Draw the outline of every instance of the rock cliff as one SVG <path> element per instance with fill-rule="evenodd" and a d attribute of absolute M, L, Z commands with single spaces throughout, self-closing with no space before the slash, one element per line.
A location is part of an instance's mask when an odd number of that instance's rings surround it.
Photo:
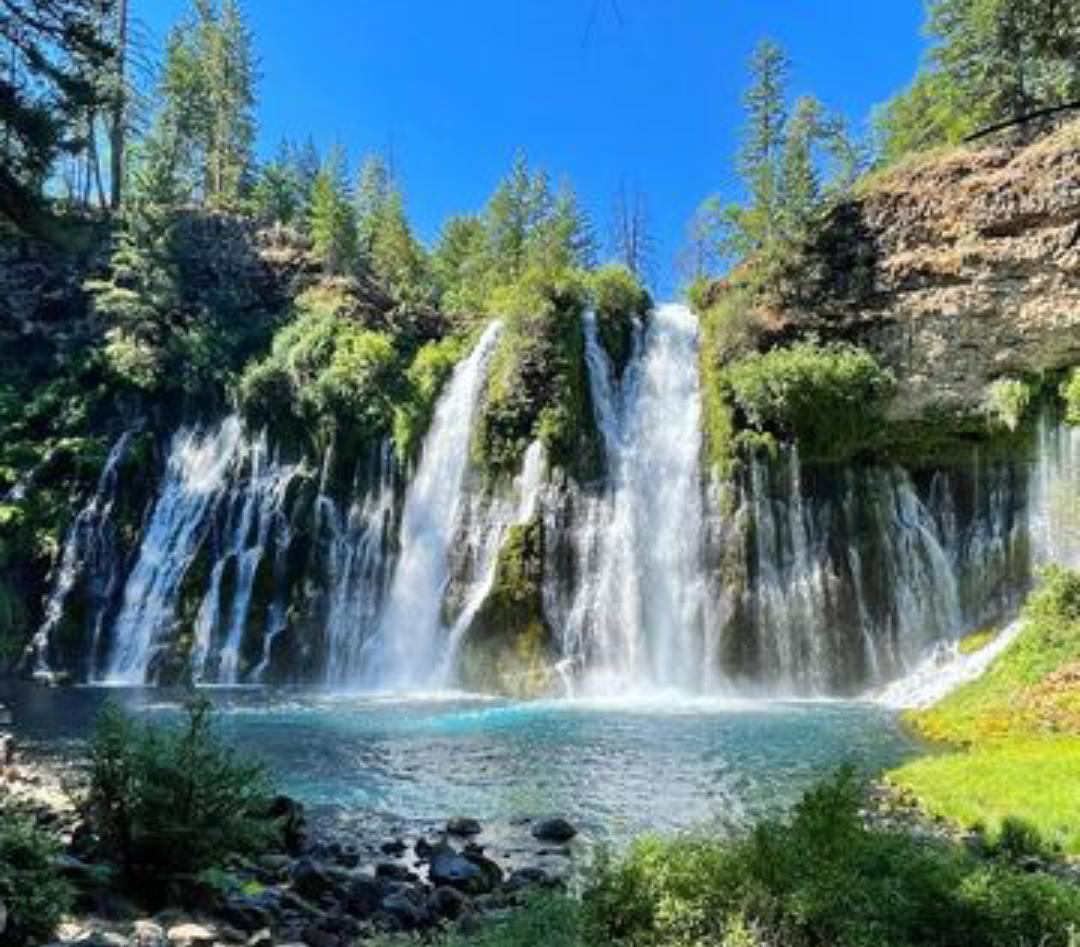
<path fill-rule="evenodd" d="M 984 405 L 987 385 L 996 379 L 1056 370 L 1080 363 L 1080 123 L 1072 123 L 1030 146 L 1002 144 L 923 158 L 868 180 L 853 199 L 836 207 L 800 262 L 777 331 L 784 335 L 814 332 L 826 338 L 845 338 L 871 349 L 893 370 L 900 385 L 890 413 L 895 420 L 975 413 Z"/>

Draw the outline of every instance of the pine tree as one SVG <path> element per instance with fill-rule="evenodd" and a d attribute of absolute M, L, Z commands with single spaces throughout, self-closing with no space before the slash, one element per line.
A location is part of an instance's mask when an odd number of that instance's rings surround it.
<path fill-rule="evenodd" d="M 395 191 L 388 165 L 381 155 L 368 155 L 362 163 L 356 189 L 356 208 L 359 249 L 362 260 L 371 265 L 377 235 L 387 211 L 388 206 L 395 196 Z"/>
<path fill-rule="evenodd" d="M 523 152 L 519 152 L 509 173 L 500 183 L 488 204 L 484 215 L 488 254 L 491 268 L 500 282 L 511 282 L 522 274 L 526 263 L 531 224 L 534 219 L 534 207 L 537 197 L 527 158 Z"/>
<path fill-rule="evenodd" d="M 341 274 L 351 271 L 357 264 L 357 236 L 355 212 L 346 187 L 347 161 L 344 149 L 339 145 L 335 145 L 320 168 L 312 187 L 309 214 L 310 232 L 316 255 L 330 274 Z"/>
<path fill-rule="evenodd" d="M 803 239 L 821 206 L 822 184 L 815 163 L 815 148 L 825 133 L 825 116 L 821 104 L 812 96 L 803 96 L 797 101 L 785 133 L 779 179 L 778 200 L 779 236 L 790 241 Z"/>
<path fill-rule="evenodd" d="M 431 302 L 434 294 L 426 256 L 423 249 L 413 236 L 406 216 L 403 199 L 400 193 L 393 191 L 379 210 L 369 256 L 372 272 L 381 285 L 387 288 L 397 301 L 413 305 Z"/>
<path fill-rule="evenodd" d="M 451 217 L 444 226 L 432 256 L 432 271 L 444 310 L 454 313 L 475 313 L 482 310 L 488 289 L 487 276 L 486 236 L 483 219 L 476 216 Z"/>
<path fill-rule="evenodd" d="M 754 51 L 750 63 L 752 84 L 745 97 L 748 123 L 739 158 L 739 170 L 750 196 L 744 222 L 752 242 L 760 246 L 767 245 L 778 236 L 780 227 L 780 162 L 783 149 L 787 119 L 786 94 L 789 66 L 786 55 L 778 45 L 769 40 L 763 40 Z"/>

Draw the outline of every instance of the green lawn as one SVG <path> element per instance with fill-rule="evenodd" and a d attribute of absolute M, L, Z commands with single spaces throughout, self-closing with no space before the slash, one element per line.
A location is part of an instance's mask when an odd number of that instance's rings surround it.
<path fill-rule="evenodd" d="M 1080 856 L 1080 575 L 1052 569 L 1025 609 L 1025 630 L 981 678 L 957 690 L 935 706 L 907 715 L 910 726 L 928 740 L 954 748 L 952 752 L 935 753 L 914 761 L 886 775 L 890 783 L 913 790 L 928 811 L 967 826 L 982 824 L 993 834 L 1007 816 L 1023 819 L 1038 829 L 1045 840 Z"/>

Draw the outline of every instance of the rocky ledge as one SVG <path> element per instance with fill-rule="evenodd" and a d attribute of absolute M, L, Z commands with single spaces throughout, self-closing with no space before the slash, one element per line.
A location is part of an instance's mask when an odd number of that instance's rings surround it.
<path fill-rule="evenodd" d="M 850 340 L 873 351 L 896 375 L 899 390 L 890 410 L 895 421 L 970 414 L 983 410 L 988 385 L 996 379 L 1056 370 L 1080 363 L 1080 123 L 1073 123 L 1030 145 L 1004 143 L 923 156 L 867 180 L 854 198 L 835 207 L 820 232 L 795 264 L 782 311 L 773 314 L 771 324 L 779 335 L 806 334 Z"/>

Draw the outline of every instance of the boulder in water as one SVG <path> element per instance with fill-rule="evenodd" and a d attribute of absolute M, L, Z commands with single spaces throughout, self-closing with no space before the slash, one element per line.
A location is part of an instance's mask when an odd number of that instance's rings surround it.
<path fill-rule="evenodd" d="M 475 863 L 470 859 L 460 854 L 448 845 L 435 846 L 431 858 L 428 872 L 431 883 L 437 887 L 442 886 L 452 887 L 467 894 L 475 895 L 488 893 L 493 889 L 495 882 L 484 867 Z"/>
<path fill-rule="evenodd" d="M 480 834 L 482 830 L 480 822 L 473 818 L 461 816 L 450 818 L 445 829 L 449 835 L 459 837 L 471 837 Z"/>
<path fill-rule="evenodd" d="M 538 821 L 532 828 L 532 836 L 540 841 L 557 843 L 561 844 L 571 841 L 578 833 L 576 828 L 564 818 L 557 817 Z"/>

